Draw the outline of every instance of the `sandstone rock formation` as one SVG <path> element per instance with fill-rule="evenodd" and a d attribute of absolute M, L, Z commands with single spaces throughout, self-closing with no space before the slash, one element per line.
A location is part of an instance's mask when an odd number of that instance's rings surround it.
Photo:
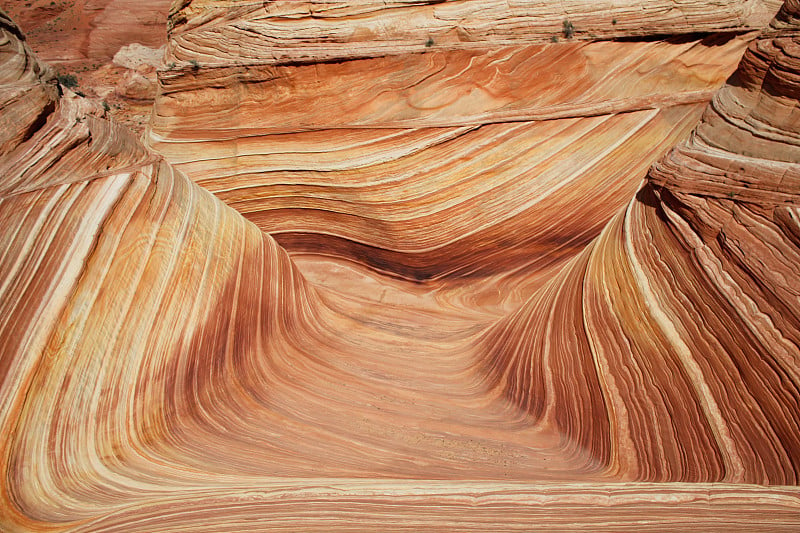
<path fill-rule="evenodd" d="M 543 2 L 513 4 L 470 1 L 450 3 L 359 3 L 357 8 L 313 2 L 280 2 L 263 7 L 248 3 L 222 6 L 200 2 L 177 4 L 170 18 L 173 27 L 165 61 L 173 67 L 161 72 L 161 90 L 148 135 L 149 143 L 190 176 L 293 251 L 352 257 L 386 273 L 412 279 L 473 276 L 517 269 L 541 269 L 582 249 L 635 191 L 650 164 L 690 131 L 713 93 L 734 69 L 748 40 L 732 31 L 746 29 L 769 4 L 733 1 L 720 10 L 698 2 L 619 2 L 614 4 Z M 588 35 L 632 36 L 640 32 L 679 33 L 702 29 L 729 30 L 709 37 L 686 36 L 663 40 L 583 42 Z M 565 16 L 574 21 L 575 37 L 567 42 L 561 33 Z M 570 213 L 553 220 L 552 212 Z"/>
<path fill-rule="evenodd" d="M 203 63 L 233 62 L 248 65 L 270 63 L 312 63 L 360 57 L 392 56 L 423 52 L 430 48 L 469 49 L 501 44 L 508 46 L 550 41 L 554 37 L 582 39 L 683 34 L 763 28 L 782 3 L 777 0 L 735 0 L 724 2 L 710 2 L 702 0 L 620 0 L 595 2 L 587 0 L 540 1 L 536 0 L 464 0 L 452 2 L 437 0 L 365 0 L 351 3 L 322 0 L 264 2 L 229 0 L 177 0 L 170 14 L 170 47 L 175 58 L 182 61 L 195 59 Z M 567 31 L 565 22 L 569 22 L 573 30 Z"/>
<path fill-rule="evenodd" d="M 218 44 L 262 11 L 246 2 L 175 3 L 172 53 L 182 64 L 161 71 L 162 90 L 148 138 L 167 158 L 146 147 L 89 101 L 58 89 L 53 71 L 36 60 L 12 21 L 0 16 L 0 524 L 3 530 L 137 531 L 278 529 L 328 531 L 391 529 L 484 531 L 549 530 L 738 529 L 757 523 L 766 529 L 792 531 L 800 526 L 798 411 L 800 391 L 800 175 L 798 171 L 800 3 L 791 0 L 747 51 L 736 73 L 715 96 L 692 133 L 647 171 L 647 166 L 688 130 L 752 36 L 615 42 L 483 44 L 383 58 L 317 64 L 306 46 L 251 66 L 237 59 L 189 64 L 188 50 L 231 50 Z M 697 7 L 695 21 L 706 29 L 741 28 L 757 3 L 743 1 L 712 16 Z M 370 89 L 355 90 L 336 106 L 337 84 L 330 75 L 370 80 Z M 537 64 L 582 66 L 577 77 L 550 79 Z M 319 23 L 285 12 L 276 26 Z M 401 73 L 414 81 L 401 99 Z M 267 4 L 290 12 L 298 2 Z M 442 102 L 444 88 L 462 96 Z"/>
<path fill-rule="evenodd" d="M 796 485 L 800 463 L 800 429 L 796 406 L 800 398 L 797 300 L 800 295 L 799 219 L 800 181 L 797 113 L 798 3 L 788 1 L 766 35 L 750 46 L 737 72 L 716 96 L 691 136 L 654 165 L 637 197 L 608 224 L 599 238 L 515 313 L 494 326 L 484 339 L 493 383 L 510 398 L 538 418 L 548 420 L 623 476 L 651 480 L 711 480 Z"/>
<path fill-rule="evenodd" d="M 149 117 L 157 86 L 155 70 L 161 59 L 161 51 L 153 61 L 152 52 L 166 44 L 166 23 L 170 0 L 0 0 L 0 5 L 22 29 L 26 41 L 38 57 L 54 67 L 59 75 L 72 77 L 77 85 L 73 89 L 106 107 L 110 116 L 140 133 Z M 129 61 L 113 62 L 112 58 L 120 54 L 125 55 L 132 46 L 139 46 L 151 51 L 147 68 L 138 67 Z M 138 50 L 134 55 L 142 56 L 142 51 Z"/>
<path fill-rule="evenodd" d="M 157 93 L 157 83 L 156 70 L 161 65 L 164 51 L 162 47 L 155 49 L 137 43 L 133 43 L 121 48 L 113 57 L 113 64 L 126 70 L 116 85 L 116 93 L 122 97 L 137 100 L 153 101 Z"/>
<path fill-rule="evenodd" d="M 156 48 L 164 44 L 166 36 L 166 14 L 172 0 L 0 0 L 0 5 L 24 31 L 31 46 L 37 53 L 39 58 L 52 64 L 65 66 L 74 70 L 80 67 L 107 63 L 120 48 L 133 42 Z"/>

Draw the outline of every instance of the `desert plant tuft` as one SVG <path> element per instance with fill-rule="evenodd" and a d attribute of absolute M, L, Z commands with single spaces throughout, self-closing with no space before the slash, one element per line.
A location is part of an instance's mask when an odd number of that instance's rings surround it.
<path fill-rule="evenodd" d="M 575 28 L 572 22 L 565 18 L 562 25 L 562 32 L 565 38 L 570 39 L 574 36 Z"/>
<path fill-rule="evenodd" d="M 78 82 L 77 77 L 73 74 L 58 74 L 57 77 L 58 82 L 61 86 L 73 89 L 78 86 Z"/>

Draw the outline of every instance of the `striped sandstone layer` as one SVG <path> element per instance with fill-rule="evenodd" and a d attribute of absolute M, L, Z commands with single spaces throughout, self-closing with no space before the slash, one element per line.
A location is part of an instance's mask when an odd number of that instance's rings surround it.
<path fill-rule="evenodd" d="M 751 35 L 739 35 L 778 6 L 761 2 L 735 2 L 711 6 L 701 2 L 464 2 L 361 3 L 291 2 L 177 3 L 171 15 L 172 29 L 148 141 L 173 164 L 275 238 L 290 251 L 349 258 L 395 276 L 419 280 L 484 276 L 503 269 L 541 268 L 541 262 L 553 262 L 556 247 L 564 258 L 582 249 L 635 191 L 650 164 L 690 131 L 708 101 L 736 66 Z M 705 38 L 692 35 L 653 40 L 591 41 L 587 38 L 721 31 Z M 565 41 L 562 23 L 568 17 L 577 33 Z M 571 213 L 555 220 L 552 212 Z"/>
<path fill-rule="evenodd" d="M 435 284 L 414 284 L 377 274 L 371 267 L 305 253 L 295 263 L 277 242 L 75 95 L 59 96 L 52 73 L 33 58 L 12 23 L 2 19 L 0 103 L 5 126 L 0 142 L 0 377 L 0 527 L 9 530 L 147 531 L 272 529 L 322 531 L 357 529 L 500 531 L 529 530 L 532 524 L 551 530 L 729 530 L 759 524 L 765 529 L 793 531 L 800 525 L 800 490 L 795 488 L 798 456 L 791 425 L 797 423 L 798 283 L 797 81 L 796 4 L 789 3 L 763 39 L 753 42 L 736 76 L 715 98 L 693 136 L 654 166 L 642 191 L 560 272 L 529 267 L 506 279 L 501 261 L 482 276 L 445 276 Z M 511 313 L 474 295 L 489 293 L 488 285 L 521 308 Z M 584 191 L 573 202 L 591 203 L 600 199 Z M 551 253 L 567 261 L 554 240 Z"/>
<path fill-rule="evenodd" d="M 538 419 L 548 421 L 623 476 L 647 480 L 709 480 L 796 485 L 800 468 L 800 388 L 800 316 L 796 308 L 800 293 L 800 123 L 798 119 L 800 44 L 797 34 L 800 3 L 788 1 L 764 37 L 751 44 L 737 72 L 716 95 L 693 133 L 650 169 L 646 184 L 631 202 L 605 228 L 600 236 L 521 308 L 494 326 L 484 338 L 490 378 L 503 393 Z"/>
<path fill-rule="evenodd" d="M 253 65 L 326 62 L 426 52 L 429 48 L 463 49 L 519 45 L 549 42 L 554 38 L 588 40 L 660 35 L 673 35 L 762 29 L 782 4 L 776 0 L 734 0 L 723 2 L 703 0 L 623 0 L 603 1 L 581 0 L 455 0 L 362 0 L 354 3 L 319 0 L 265 2 L 258 0 L 176 0 L 169 17 L 171 55 L 181 64 L 193 60 L 217 66 L 228 64 Z M 571 24 L 570 35 L 565 34 L 565 20 Z"/>

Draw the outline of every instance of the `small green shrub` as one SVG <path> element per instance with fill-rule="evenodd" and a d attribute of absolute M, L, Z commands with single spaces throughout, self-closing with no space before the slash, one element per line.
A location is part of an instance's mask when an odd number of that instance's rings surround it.
<path fill-rule="evenodd" d="M 573 23 L 567 19 L 564 19 L 562 26 L 562 32 L 565 38 L 570 39 L 574 36 L 575 30 Z"/>
<path fill-rule="evenodd" d="M 59 74 L 57 77 L 58 82 L 61 86 L 73 89 L 78 86 L 78 82 L 77 77 L 73 74 Z"/>

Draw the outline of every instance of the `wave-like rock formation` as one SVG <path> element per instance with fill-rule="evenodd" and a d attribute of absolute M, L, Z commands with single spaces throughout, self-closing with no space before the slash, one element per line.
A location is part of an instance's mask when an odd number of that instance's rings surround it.
<path fill-rule="evenodd" d="M 367 2 L 354 5 L 307 2 L 237 3 L 231 6 L 200 2 L 177 4 L 171 16 L 173 27 L 155 109 L 148 142 L 191 178 L 236 209 L 291 251 L 353 258 L 383 272 L 411 279 L 477 276 L 504 270 L 536 268 L 554 260 L 556 248 L 565 258 L 582 249 L 637 189 L 648 166 L 692 129 L 709 98 L 735 68 L 748 39 L 738 35 L 772 8 L 768 2 L 732 2 L 711 7 L 703 2 L 618 2 L 614 4 L 546 2 Z M 642 32 L 678 34 L 703 30 L 722 32 L 704 38 L 693 35 L 661 40 L 583 41 L 578 36 L 634 36 Z M 562 35 L 567 18 L 577 30 L 568 41 Z M 554 212 L 571 214 L 554 220 Z"/>
<path fill-rule="evenodd" d="M 788 33 L 781 23 L 797 17 L 797 3 L 787 3 L 772 28 L 774 37 L 753 42 L 736 73 L 714 99 L 691 136 L 651 168 L 647 183 L 632 202 L 608 224 L 599 238 L 515 313 L 499 322 L 485 338 L 490 374 L 497 387 L 538 419 L 546 419 L 623 476 L 651 480 L 713 480 L 796 485 L 800 471 L 800 388 L 800 315 L 796 312 L 800 288 L 800 175 L 797 68 L 800 55 L 795 24 Z"/>
<path fill-rule="evenodd" d="M 12 531 L 443 530 L 465 531 L 698 529 L 723 531 L 754 526 L 791 532 L 800 527 L 800 427 L 800 202 L 799 193 L 800 3 L 791 0 L 745 54 L 739 69 L 708 106 L 692 134 L 647 171 L 646 166 L 686 131 L 747 40 L 722 36 L 649 42 L 532 44 L 525 52 L 500 48 L 491 57 L 461 48 L 406 58 L 410 76 L 433 80 L 425 99 L 467 76 L 489 75 L 494 58 L 498 83 L 509 85 L 533 57 L 593 60 L 605 68 L 583 70 L 574 89 L 549 102 L 535 80 L 448 106 L 411 114 L 408 98 L 390 106 L 342 102 L 338 136 L 310 97 L 297 106 L 290 96 L 317 86 L 333 100 L 337 85 L 310 76 L 304 59 L 270 67 L 180 65 L 162 72 L 163 91 L 149 137 L 193 179 L 104 117 L 103 109 L 58 87 L 51 70 L 37 61 L 10 20 L 0 16 L 0 526 Z M 172 24 L 229 30 L 248 4 L 236 1 L 221 12 L 202 2 L 177 4 Z M 379 62 L 353 66 L 352 76 L 370 75 L 390 86 L 400 67 Z M 286 112 L 265 109 L 260 122 L 245 92 L 265 99 L 271 89 Z M 312 65 L 344 74 L 350 62 Z M 264 229 L 273 230 L 294 252 L 294 258 Z M 346 209 L 369 214 L 347 224 Z M 411 283 L 402 277 L 437 278 L 435 283 Z M 266 5 L 290 11 L 294 1 Z"/>

